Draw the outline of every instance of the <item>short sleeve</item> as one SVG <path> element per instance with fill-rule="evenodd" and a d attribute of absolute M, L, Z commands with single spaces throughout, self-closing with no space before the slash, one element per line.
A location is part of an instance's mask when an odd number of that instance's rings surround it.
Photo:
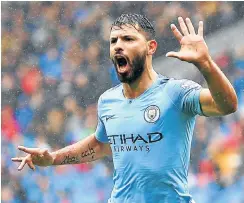
<path fill-rule="evenodd" d="M 98 141 L 105 143 L 109 143 L 109 142 L 106 131 L 105 126 L 101 118 L 102 105 L 102 101 L 101 96 L 98 101 L 98 120 L 97 127 L 95 132 L 95 136 Z"/>
<path fill-rule="evenodd" d="M 200 99 L 200 93 L 202 89 L 202 87 L 197 83 L 193 81 L 189 80 L 171 80 L 170 83 L 168 90 L 168 93 L 173 102 L 176 106 L 178 108 L 183 112 L 194 116 L 197 115 L 204 115 L 201 108 Z"/>

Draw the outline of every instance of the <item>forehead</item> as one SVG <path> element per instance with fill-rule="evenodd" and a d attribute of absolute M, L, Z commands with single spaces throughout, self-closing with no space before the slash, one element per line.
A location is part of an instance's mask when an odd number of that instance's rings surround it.
<path fill-rule="evenodd" d="M 126 35 L 136 35 L 146 37 L 143 34 L 143 32 L 139 27 L 138 25 L 133 26 L 129 24 L 125 24 L 127 25 L 117 26 L 113 26 L 110 33 L 110 38 L 115 37 Z"/>

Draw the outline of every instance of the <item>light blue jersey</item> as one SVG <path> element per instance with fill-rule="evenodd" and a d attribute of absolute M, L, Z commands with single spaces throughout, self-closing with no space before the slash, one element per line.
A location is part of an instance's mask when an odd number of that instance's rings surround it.
<path fill-rule="evenodd" d="M 159 76 L 155 83 L 141 95 L 135 99 L 125 99 L 122 85 L 118 85 L 102 94 L 98 103 L 98 126 L 95 134 L 97 139 L 101 142 L 110 143 L 113 155 L 114 169 L 114 186 L 110 200 L 111 203 L 189 203 L 193 202 L 188 189 L 187 178 L 190 155 L 191 142 L 195 123 L 195 117 L 197 114 L 202 115 L 199 99 L 201 86 L 192 81 L 169 79 L 162 76 Z"/>

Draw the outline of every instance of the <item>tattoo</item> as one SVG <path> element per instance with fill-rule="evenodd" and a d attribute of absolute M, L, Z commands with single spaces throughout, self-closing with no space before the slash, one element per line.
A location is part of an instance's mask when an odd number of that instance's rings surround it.
<path fill-rule="evenodd" d="M 92 160 L 93 159 L 95 154 L 95 150 L 91 147 L 90 146 L 88 143 L 88 150 L 87 150 L 83 152 L 82 151 L 81 157 L 82 155 L 82 158 L 89 156 L 91 156 Z"/>
<path fill-rule="evenodd" d="M 77 157 L 74 157 L 76 156 L 71 157 L 68 155 L 66 156 L 65 157 L 65 158 L 63 162 L 62 161 L 61 165 L 68 164 L 79 163 L 79 161 Z"/>

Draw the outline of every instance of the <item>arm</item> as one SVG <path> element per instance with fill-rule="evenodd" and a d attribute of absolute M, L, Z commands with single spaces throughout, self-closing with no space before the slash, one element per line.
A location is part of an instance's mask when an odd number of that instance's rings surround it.
<path fill-rule="evenodd" d="M 26 163 L 31 169 L 35 169 L 34 165 L 41 166 L 61 165 L 68 164 L 72 164 L 83 163 L 93 161 L 101 158 L 107 155 L 111 155 L 111 150 L 109 144 L 107 144 L 100 142 L 96 139 L 94 133 L 83 140 L 54 152 L 50 153 L 47 149 L 33 148 L 28 148 L 21 146 L 17 148 L 22 151 L 29 154 L 24 157 L 18 157 L 12 158 L 12 161 L 17 162 L 21 162 L 17 170 L 22 170 Z"/>
<path fill-rule="evenodd" d="M 234 88 L 224 74 L 214 62 L 211 59 L 202 64 L 196 64 L 196 65 L 203 75 L 208 85 L 208 89 L 203 89 L 200 94 L 200 101 L 203 113 L 208 116 L 217 116 L 226 115 L 235 112 L 237 109 L 237 97 Z"/>
<path fill-rule="evenodd" d="M 51 154 L 53 158 L 53 165 L 73 164 L 80 163 L 90 162 L 95 160 L 100 159 L 106 156 L 111 155 L 111 149 L 109 144 L 107 144 L 100 142 L 96 139 L 94 134 L 93 134 L 88 137 L 76 143 L 61 149 L 52 153 Z"/>
<path fill-rule="evenodd" d="M 210 56 L 207 46 L 203 38 L 203 23 L 201 20 L 199 23 L 198 34 L 195 33 L 195 30 L 189 18 L 186 18 L 186 25 L 183 19 L 180 17 L 178 18 L 181 30 L 183 35 L 172 23 L 171 28 L 175 36 L 181 44 L 181 48 L 179 52 L 169 52 L 165 55 L 168 57 L 174 57 L 186 62 L 193 63 L 199 70 L 203 75 L 208 85 L 208 89 L 203 89 L 200 94 L 200 102 L 202 109 L 204 115 L 209 116 L 219 116 L 224 115 L 235 112 L 237 108 L 237 97 L 233 87 L 229 81 L 222 72 L 219 68 L 213 61 Z"/>

